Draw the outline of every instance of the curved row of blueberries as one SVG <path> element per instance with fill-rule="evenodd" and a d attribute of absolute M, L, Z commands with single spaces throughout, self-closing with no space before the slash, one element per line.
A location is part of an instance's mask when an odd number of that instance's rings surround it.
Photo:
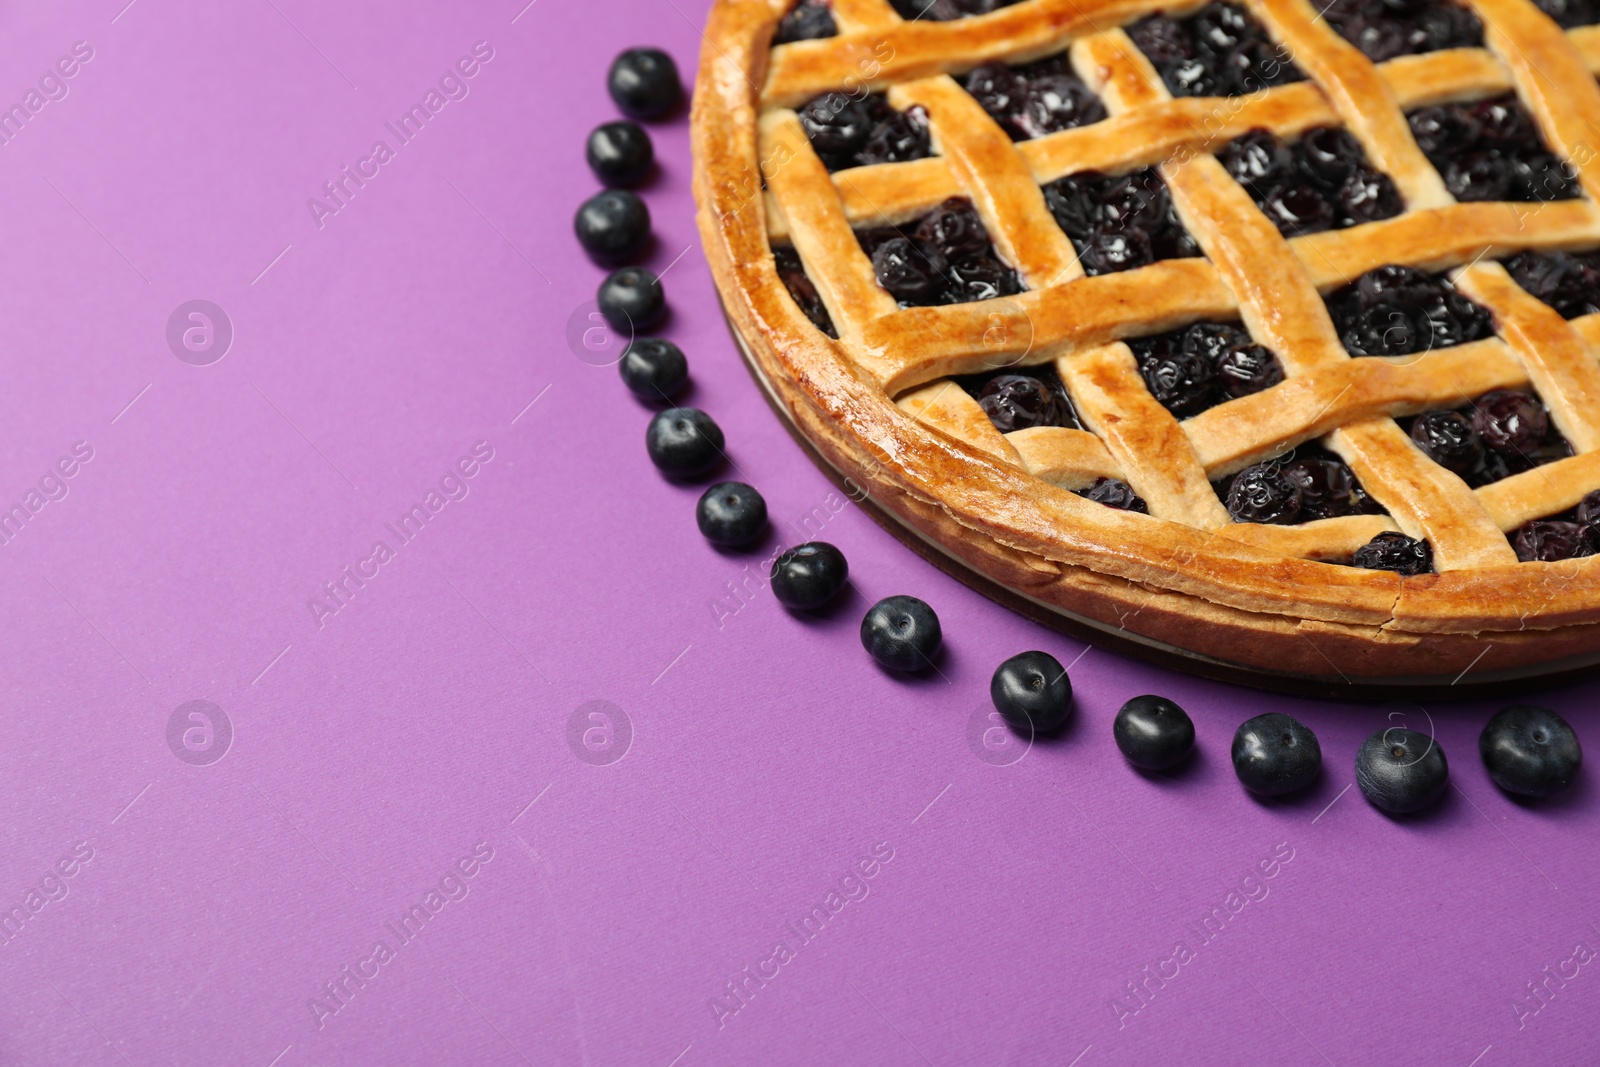
<path fill-rule="evenodd" d="M 1505 792 L 1521 797 L 1546 798 L 1562 792 L 1576 780 L 1582 761 L 1581 745 L 1571 726 L 1552 709 L 1517 704 L 1495 714 L 1480 734 L 1479 753 L 1492 780 Z M 1448 763 L 1435 738 L 1406 728 L 1389 727 L 1366 738 L 1354 759 L 1356 779 L 1364 796 L 1377 808 L 1392 814 L 1414 814 L 1435 804 L 1448 786 Z M 1234 733 L 1229 754 L 1237 777 L 1246 789 L 1259 796 L 1278 797 L 1304 791 L 1320 777 L 1323 753 L 1314 731 L 1287 714 L 1269 713 L 1244 721 Z M 1013 731 L 1027 738 L 1060 735 L 1073 716 L 1072 688 L 1065 669 L 1048 653 L 1030 650 L 1003 662 L 991 679 L 991 702 Z M 1115 743 L 1131 766 L 1163 774 L 1188 762 L 1196 745 L 1196 729 L 1189 715 L 1174 701 L 1155 695 L 1141 695 L 1124 703 L 1111 725 Z"/>

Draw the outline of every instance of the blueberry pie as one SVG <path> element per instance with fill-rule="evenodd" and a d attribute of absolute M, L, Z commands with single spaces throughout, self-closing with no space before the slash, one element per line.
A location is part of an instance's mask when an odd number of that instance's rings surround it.
<path fill-rule="evenodd" d="M 716 0 L 709 20 L 692 115 L 701 236 L 737 340 L 774 405 L 832 469 L 865 492 L 875 513 L 981 589 L 1031 614 L 1189 669 L 1302 688 L 1501 684 L 1600 664 L 1600 145 L 1590 124 L 1600 109 L 1600 0 L 1254 0 L 1173 6 L 1135 0 Z"/>

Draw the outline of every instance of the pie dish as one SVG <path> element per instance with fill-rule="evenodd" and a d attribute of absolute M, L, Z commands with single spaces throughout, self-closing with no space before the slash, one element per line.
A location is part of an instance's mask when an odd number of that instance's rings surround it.
<path fill-rule="evenodd" d="M 901 533 L 981 588 L 1030 613 L 1199 672 L 1311 691 L 1491 686 L 1572 673 L 1600 661 L 1600 467 L 1600 255 L 1600 127 L 1600 31 L 1574 0 L 1366 0 L 1272 0 L 1180 6 L 1136 0 L 716 0 L 706 30 L 691 119 L 701 238 L 735 336 L 768 397 L 819 458 Z"/>

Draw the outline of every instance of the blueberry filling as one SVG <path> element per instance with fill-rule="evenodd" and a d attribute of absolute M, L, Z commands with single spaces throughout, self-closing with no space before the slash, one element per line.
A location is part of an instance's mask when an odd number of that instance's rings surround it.
<path fill-rule="evenodd" d="M 1400 422 L 1418 448 L 1433 461 L 1457 474 L 1472 487 L 1479 487 L 1573 454 L 1569 444 L 1550 421 L 1546 407 L 1533 394 L 1518 390 L 1498 390 L 1479 397 L 1464 408 L 1431 410 Z"/>
<path fill-rule="evenodd" d="M 1314 442 L 1306 442 L 1284 455 L 1246 468 L 1212 485 L 1236 522 L 1289 525 L 1321 519 L 1360 514 L 1385 514 L 1384 509 L 1364 491 L 1351 468 L 1340 458 Z"/>
<path fill-rule="evenodd" d="M 1046 202 L 1058 224 L 1072 240 L 1086 274 L 1096 276 L 1145 266 L 1158 260 L 1199 256 L 1200 248 L 1179 221 L 1164 183 L 1153 168 L 1111 177 L 1097 171 L 1083 171 L 1044 186 Z"/>
<path fill-rule="evenodd" d="M 837 338 L 837 333 L 832 323 L 831 318 L 814 284 L 806 273 L 798 254 L 791 246 L 780 246 L 773 249 L 774 257 L 779 277 L 800 309 L 815 326 L 830 338 Z"/>
<path fill-rule="evenodd" d="M 1407 115 L 1415 141 L 1443 177 L 1450 193 L 1459 201 L 1546 201 L 1572 199 L 1579 195 L 1576 173 L 1570 164 L 1551 154 L 1531 116 L 1512 93 L 1486 100 L 1426 107 Z"/>
<path fill-rule="evenodd" d="M 1101 121 L 1106 117 L 1106 109 L 1073 70 L 1064 53 L 1027 65 L 1014 67 L 998 62 L 985 64 L 970 71 L 963 80 L 966 89 L 1015 142 Z"/>
<path fill-rule="evenodd" d="M 878 282 L 904 307 L 956 304 L 1021 293 L 1023 287 L 1016 272 L 999 261 L 983 223 L 968 200 L 953 197 L 922 218 L 908 224 L 855 231 L 861 246 L 870 255 Z"/>
<path fill-rule="evenodd" d="M 1388 265 L 1372 270 L 1326 297 L 1335 328 L 1347 350 L 1354 356 L 1400 356 L 1458 345 L 1492 336 L 1494 322 L 1489 312 L 1459 293 L 1447 279 L 1411 267 Z"/>
<path fill-rule="evenodd" d="M 1600 21 L 1600 4 L 1593 0 L 1535 0 L 1536 6 L 1565 29 L 1594 24 Z"/>
<path fill-rule="evenodd" d="M 1431 548 L 1427 541 L 1415 539 L 1398 532 L 1388 531 L 1377 534 L 1368 544 L 1356 549 L 1350 564 L 1358 568 L 1393 571 L 1404 576 L 1412 576 L 1431 572 L 1433 568 Z"/>
<path fill-rule="evenodd" d="M 1157 14 L 1130 25 L 1125 31 L 1157 69 L 1172 96 L 1196 97 L 1241 95 L 1305 80 L 1286 49 L 1272 41 L 1263 28 L 1241 8 L 1227 3 L 1210 3 L 1188 18 L 1176 20 Z"/>
<path fill-rule="evenodd" d="M 1399 215 L 1404 203 L 1389 176 L 1370 168 L 1360 143 L 1343 128 L 1320 127 L 1309 130 L 1293 145 L 1286 145 L 1266 129 L 1254 129 L 1227 144 L 1217 156 L 1229 173 L 1248 190 L 1258 206 L 1286 237 L 1354 226 Z"/>
<path fill-rule="evenodd" d="M 1551 562 L 1584 557 L 1600 553 L 1600 489 L 1586 495 L 1576 507 L 1565 512 L 1527 523 L 1510 534 L 1509 539 L 1521 562 L 1540 561 Z"/>
<path fill-rule="evenodd" d="M 1326 20 L 1338 33 L 1374 62 L 1383 62 L 1396 57 L 1452 48 L 1482 47 L 1484 30 L 1477 17 L 1465 7 L 1450 0 L 1335 0 L 1325 11 Z"/>
<path fill-rule="evenodd" d="M 1506 261 L 1504 265 L 1518 285 L 1568 319 L 1600 312 L 1600 252 L 1580 253 L 1557 252 L 1551 253 L 1524 252 Z"/>
<path fill-rule="evenodd" d="M 828 0 L 799 0 L 779 22 L 772 43 L 778 45 L 804 40 L 818 39 L 836 36 L 838 32 Z"/>
<path fill-rule="evenodd" d="M 1081 429 L 1082 425 L 1056 370 L 1047 364 L 1018 371 L 1003 371 L 991 374 L 967 376 L 956 380 L 979 404 L 999 432 L 1006 433 L 1038 426 L 1054 426 Z"/>
<path fill-rule="evenodd" d="M 990 13 L 1017 2 L 1019 0 L 891 0 L 891 4 L 898 14 L 908 21 L 950 21 Z"/>
<path fill-rule="evenodd" d="M 892 109 L 882 92 L 858 97 L 839 92 L 830 92 L 814 98 L 799 110 L 798 117 L 815 151 L 830 173 L 855 166 L 911 161 L 931 155 L 926 112 L 918 106 L 903 112 Z"/>
<path fill-rule="evenodd" d="M 1259 392 L 1283 381 L 1283 370 L 1275 354 L 1264 346 L 1254 343 L 1241 325 L 1203 322 L 1178 330 L 1128 341 L 1146 384 L 1154 398 L 1181 420 L 1224 401 Z"/>
<path fill-rule="evenodd" d="M 1138 496 L 1129 484 L 1118 479 L 1101 477 L 1097 479 L 1090 487 L 1074 491 L 1076 495 L 1118 510 L 1124 510 L 1148 515 L 1147 503 Z"/>

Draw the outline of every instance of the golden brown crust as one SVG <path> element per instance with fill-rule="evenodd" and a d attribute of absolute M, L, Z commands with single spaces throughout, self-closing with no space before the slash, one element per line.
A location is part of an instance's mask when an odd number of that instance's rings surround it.
<path fill-rule="evenodd" d="M 1035 603 L 1140 640 L 1224 662 L 1308 676 L 1396 679 L 1518 668 L 1600 651 L 1600 556 L 1558 564 L 1517 564 L 1504 531 L 1571 506 L 1600 481 L 1595 352 L 1600 315 L 1566 324 L 1479 258 L 1522 249 L 1600 245 L 1600 214 L 1591 202 L 1455 205 L 1416 148 L 1398 107 L 1518 90 L 1558 152 L 1574 155 L 1589 117 L 1600 113 L 1600 31 L 1561 32 L 1524 0 L 1474 0 L 1490 29 L 1488 49 L 1435 53 L 1373 66 L 1316 20 L 1307 0 L 1254 0 L 1253 11 L 1314 79 L 1232 102 L 1173 100 L 1117 25 L 1161 5 L 1145 0 L 1033 0 L 957 23 L 902 22 L 884 0 L 834 0 L 841 37 L 768 48 L 779 0 L 718 0 L 709 20 L 694 106 L 695 187 L 703 241 L 729 316 L 762 383 L 827 462 L 869 490 L 876 504 L 945 554 Z M 1406 190 L 1413 211 L 1389 221 L 1285 242 L 1205 151 L 1258 124 L 1287 134 L 1341 119 Z M 1500 316 L 1504 338 L 1409 359 L 1350 361 L 1333 333 L 1318 295 L 1393 260 L 1447 270 Z M 982 304 L 896 310 L 852 234 L 852 224 L 912 219 L 950 195 L 969 196 L 1030 291 Z M 1069 244 L 1047 217 L 1038 184 L 1084 168 L 1123 170 L 1159 163 L 1184 221 L 1208 255 L 1097 278 L 1082 278 Z M 1532 381 L 1580 454 L 1474 491 L 1421 455 L 1389 417 Z M 1238 315 L 1289 367 L 1285 384 L 1178 423 L 1147 395 L 1122 338 Z M 1392 512 L 1283 528 L 1231 524 L 1205 479 L 1321 433 Z M 1014 146 L 948 76 L 994 58 L 1029 59 L 1065 48 L 1114 114 L 1104 122 Z M 941 156 L 826 174 L 789 108 L 823 91 L 892 86 L 894 103 L 925 106 Z M 1001 435 L 949 375 L 1054 360 L 1093 432 L 1042 428 Z M 1412 578 L 1327 564 L 1382 530 L 1396 528 L 1432 540 L 1440 573 Z M 771 242 L 792 241 L 833 317 L 841 340 L 824 338 L 790 300 L 772 264 Z M 1150 516 L 1108 509 L 1071 493 L 1103 476 L 1129 480 L 1151 504 Z M 1591 156 L 1577 160 L 1583 187 L 1593 195 L 1600 164 Z"/>

